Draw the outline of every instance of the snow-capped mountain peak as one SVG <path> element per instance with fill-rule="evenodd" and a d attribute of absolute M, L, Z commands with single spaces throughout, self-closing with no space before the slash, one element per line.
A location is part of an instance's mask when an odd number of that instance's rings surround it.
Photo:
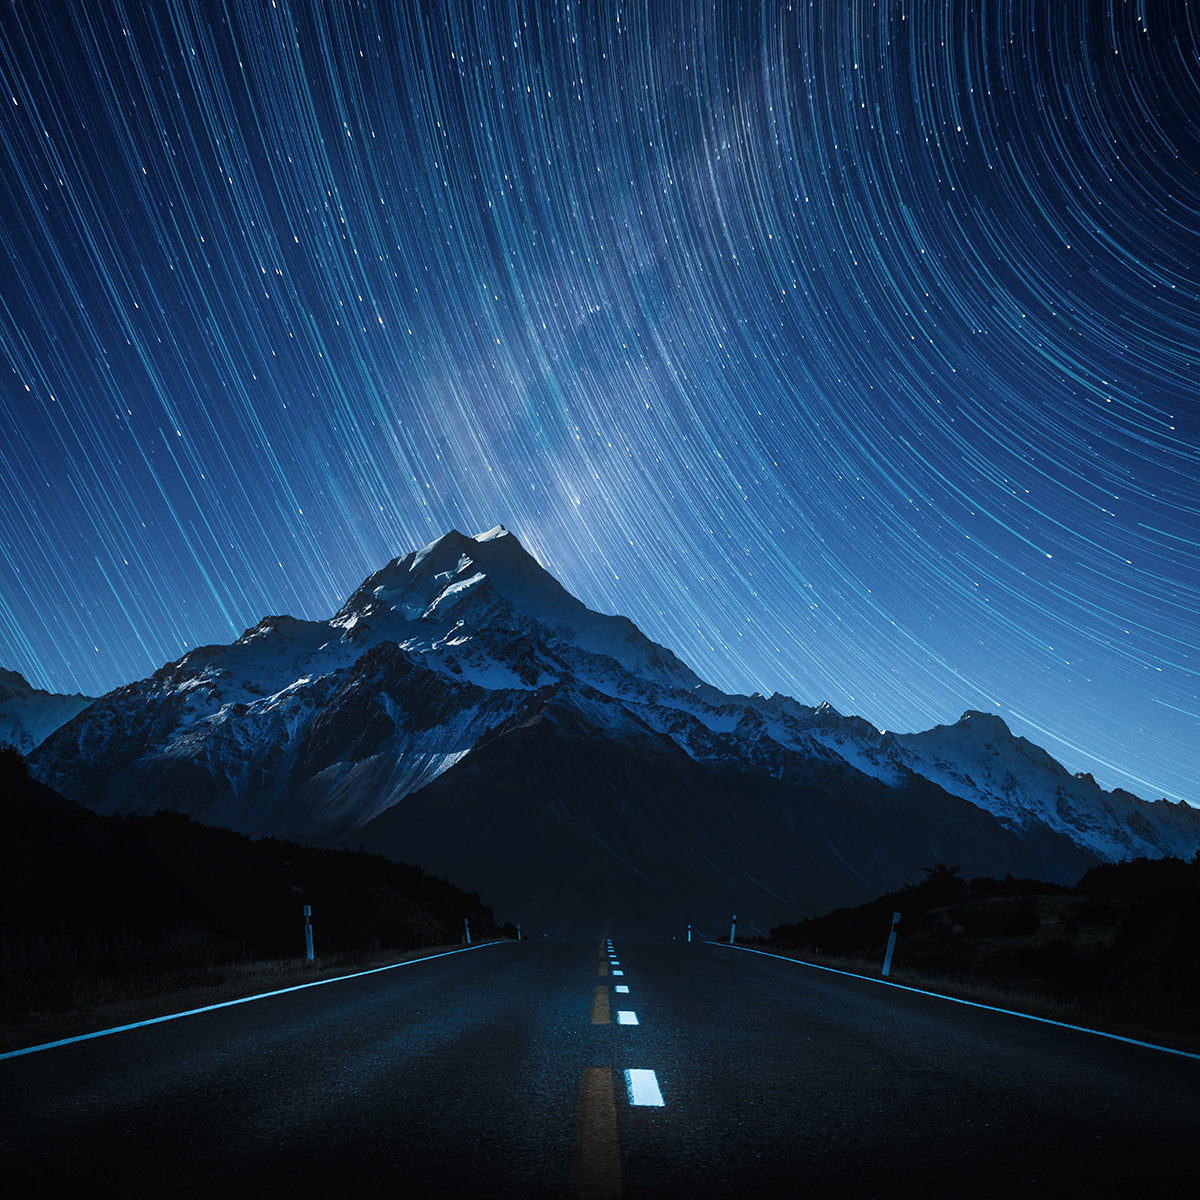
<path fill-rule="evenodd" d="M 419 550 L 395 559 L 364 581 L 333 620 L 343 622 L 384 611 L 408 621 L 442 622 L 450 618 L 450 611 L 472 592 L 474 623 L 493 616 L 494 603 L 481 613 L 476 603 L 484 598 L 504 600 L 516 613 L 553 626 L 586 613 L 586 608 L 570 594 L 523 549 L 518 540 L 500 525 L 474 539 L 453 530 Z M 454 620 L 464 619 L 456 612 Z"/>
<path fill-rule="evenodd" d="M 548 830 L 544 856 L 583 861 L 596 845 L 653 873 L 653 856 L 688 855 L 731 888 L 791 895 L 793 904 L 832 903 L 862 887 L 886 890 L 929 861 L 960 861 L 979 873 L 1019 872 L 1068 879 L 1099 859 L 1172 853 L 1191 856 L 1200 840 L 1200 812 L 1185 806 L 1151 805 L 1075 776 L 993 714 L 967 711 L 957 722 L 917 734 L 884 733 L 862 718 L 778 695 L 728 696 L 702 680 L 624 617 L 595 612 L 573 596 L 501 525 L 472 538 L 454 530 L 370 574 L 329 621 L 266 616 L 231 645 L 199 647 L 145 679 L 103 696 L 47 738 L 30 760 L 39 779 L 101 812 L 173 807 L 245 831 L 329 841 L 377 837 L 406 854 L 416 838 L 439 871 L 448 871 L 469 827 L 479 864 L 486 864 L 498 830 Z M 684 851 L 676 831 L 695 824 Z M 515 875 L 539 873 L 525 862 Z"/>
<path fill-rule="evenodd" d="M 655 686 L 694 687 L 701 682 L 672 652 L 648 640 L 628 618 L 594 612 L 573 596 L 527 552 L 516 537 L 501 525 L 472 538 L 454 529 L 418 551 L 396 558 L 363 582 L 333 619 L 332 625 L 349 632 L 365 622 L 398 641 L 429 649 L 443 636 L 437 631 L 452 630 L 456 645 L 481 634 L 528 633 L 532 621 L 557 644 L 576 648 L 600 659 L 610 659 L 633 676 Z M 585 673 L 589 683 L 603 688 L 606 669 L 595 664 Z M 403 629 L 402 623 L 414 623 L 421 628 Z"/>
<path fill-rule="evenodd" d="M 1004 720 L 996 714 L 967 710 L 955 724 L 937 726 L 918 734 L 899 735 L 897 739 L 902 746 L 924 758 L 951 762 L 1003 762 L 1005 771 L 1023 774 L 1032 771 L 1066 778 L 1069 772 L 1042 748 L 1022 737 L 1014 735 Z"/>

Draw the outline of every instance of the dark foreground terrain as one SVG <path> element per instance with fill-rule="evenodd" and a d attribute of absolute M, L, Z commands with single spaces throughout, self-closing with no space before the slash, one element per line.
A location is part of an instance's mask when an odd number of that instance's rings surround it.
<path fill-rule="evenodd" d="M 53 1014 L 218 983 L 258 961 L 303 958 L 306 949 L 304 905 L 310 906 L 315 952 L 323 960 L 389 953 L 395 958 L 412 949 L 461 942 L 466 921 L 475 940 L 504 935 L 481 898 L 412 866 L 373 855 L 316 849 L 273 839 L 256 840 L 164 811 L 149 817 L 102 817 L 26 778 L 19 756 L 0 755 L 0 1026 L 38 1014 Z"/>
<path fill-rule="evenodd" d="M 895 979 L 981 996 L 1066 1019 L 1124 1027 L 1134 1033 L 1167 1035 L 1200 1045 L 1200 857 L 1188 862 L 1175 858 L 1107 864 L 1090 869 L 1073 888 L 1028 879 L 963 879 L 955 868 L 940 864 L 927 870 L 923 882 L 858 907 L 839 910 L 815 919 L 776 927 L 762 946 L 813 957 L 847 959 L 877 974 L 883 962 L 893 914 L 901 912 L 892 970 Z"/>

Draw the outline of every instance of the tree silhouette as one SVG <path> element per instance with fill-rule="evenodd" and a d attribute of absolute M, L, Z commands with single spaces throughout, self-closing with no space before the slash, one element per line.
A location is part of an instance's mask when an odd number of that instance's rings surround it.
<path fill-rule="evenodd" d="M 939 885 L 940 884 L 953 884 L 958 885 L 964 882 L 960 876 L 961 867 L 957 865 L 948 865 L 942 862 L 938 862 L 932 866 L 922 868 L 925 874 L 925 879 L 923 883 Z"/>
<path fill-rule="evenodd" d="M 23 789 L 29 778 L 28 766 L 24 756 L 13 742 L 2 742 L 0 746 L 0 797 L 7 799 Z"/>

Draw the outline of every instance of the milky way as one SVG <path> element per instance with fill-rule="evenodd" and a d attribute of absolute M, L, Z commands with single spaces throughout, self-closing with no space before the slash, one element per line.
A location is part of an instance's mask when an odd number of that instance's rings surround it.
<path fill-rule="evenodd" d="M 372 569 L 454 527 L 471 534 L 503 522 L 573 592 L 598 610 L 623 613 L 726 691 L 779 691 L 907 731 L 987 710 L 1103 785 L 1200 802 L 1200 374 L 1200 4 L 927 1 L 766 5 L 271 3 L 4 3 L 0 15 L 0 333 L 1 663 L 49 690 L 97 693 L 145 675 L 195 644 L 230 641 L 267 612 L 325 618 Z"/>

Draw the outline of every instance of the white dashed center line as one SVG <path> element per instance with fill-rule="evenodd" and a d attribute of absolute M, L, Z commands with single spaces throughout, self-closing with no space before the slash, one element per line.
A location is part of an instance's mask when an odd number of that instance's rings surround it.
<path fill-rule="evenodd" d="M 620 993 L 628 993 L 629 989 L 628 985 L 615 985 L 614 991 Z"/>
<path fill-rule="evenodd" d="M 639 1022 L 635 1012 L 624 1010 L 620 1010 L 617 1015 L 619 1024 L 626 1025 L 637 1025 Z"/>
<path fill-rule="evenodd" d="M 631 1069 L 624 1072 L 630 1105 L 643 1106 L 665 1106 L 655 1072 L 647 1069 Z"/>

